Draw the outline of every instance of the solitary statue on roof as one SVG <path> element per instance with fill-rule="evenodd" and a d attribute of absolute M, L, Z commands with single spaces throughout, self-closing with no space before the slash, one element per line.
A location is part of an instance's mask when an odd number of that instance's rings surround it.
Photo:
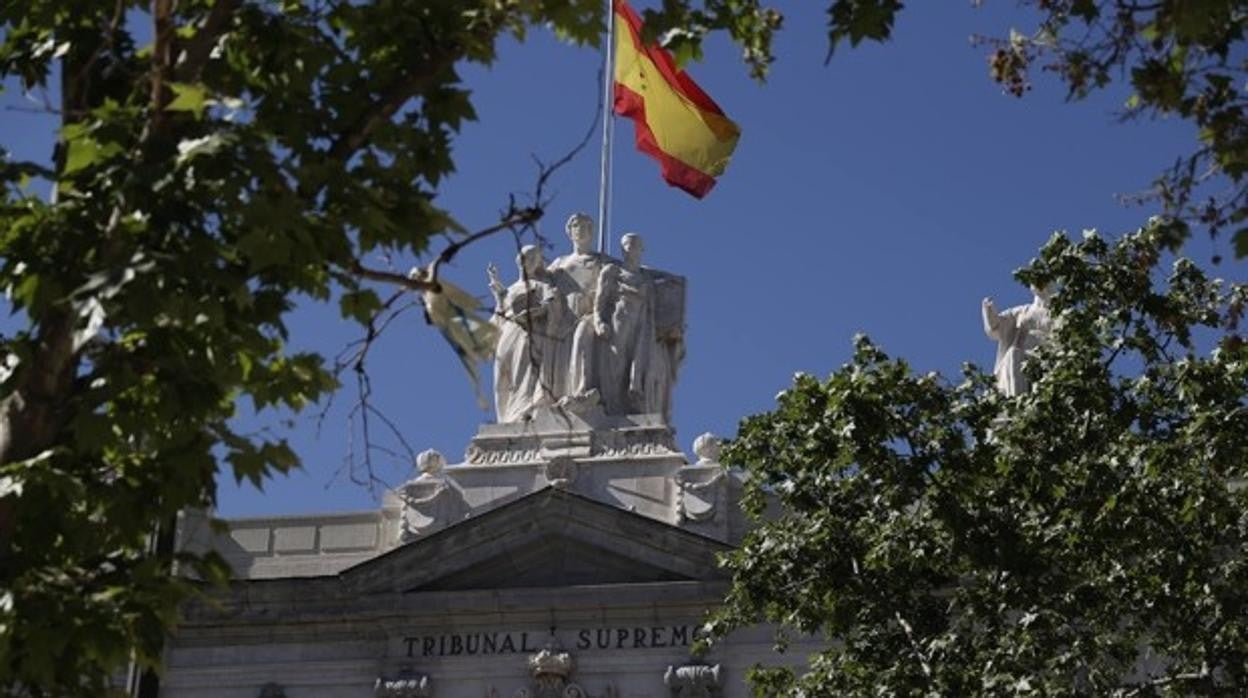
<path fill-rule="evenodd" d="M 983 298 L 982 312 L 985 334 L 998 342 L 994 371 L 998 390 L 1008 397 L 1026 393 L 1030 387 L 1022 368 L 1024 359 L 1048 337 L 1053 327 L 1047 301 L 1051 295 L 1048 289 L 1032 287 L 1033 300 L 1030 304 L 1017 306 L 998 313 L 992 298 Z"/>
<path fill-rule="evenodd" d="M 531 420 L 539 409 L 564 410 L 585 416 L 598 412 L 608 415 L 653 414 L 670 424 L 671 392 L 684 351 L 684 278 L 641 265 L 642 238 L 632 232 L 622 238 L 623 261 L 592 250 L 594 223 L 587 214 L 574 214 L 565 228 L 574 249 L 545 266 L 539 256 L 520 259 L 521 277 L 507 288 L 491 270 L 491 287 L 498 302 L 494 321 L 500 325 L 500 338 L 495 358 L 496 415 L 500 424 Z"/>

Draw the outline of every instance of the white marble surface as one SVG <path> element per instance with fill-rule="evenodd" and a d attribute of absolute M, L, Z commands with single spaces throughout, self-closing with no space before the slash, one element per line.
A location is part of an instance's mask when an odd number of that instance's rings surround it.
<path fill-rule="evenodd" d="M 1014 307 L 998 312 L 992 299 L 984 298 L 981 309 L 985 333 L 998 344 L 994 366 L 997 387 L 1005 396 L 1014 396 L 1027 392 L 1030 387 L 1022 369 L 1023 363 L 1027 356 L 1045 341 L 1052 330 L 1052 320 L 1048 307 L 1049 290 L 1032 288 L 1033 298 L 1031 303 Z"/>
<path fill-rule="evenodd" d="M 574 249 L 547 265 L 536 246 L 525 246 L 517 259 L 517 279 L 509 285 L 504 284 L 493 264 L 487 270 L 496 305 L 494 321 L 500 331 L 494 365 L 496 416 L 500 423 L 521 423 L 537 418 L 539 411 L 556 407 L 573 414 L 593 414 L 596 410 L 608 415 L 659 414 L 665 423 L 670 421 L 672 392 L 684 351 L 684 278 L 642 266 L 643 241 L 635 232 L 621 239 L 622 260 L 593 252 L 594 223 L 586 214 L 575 214 L 566 225 Z"/>

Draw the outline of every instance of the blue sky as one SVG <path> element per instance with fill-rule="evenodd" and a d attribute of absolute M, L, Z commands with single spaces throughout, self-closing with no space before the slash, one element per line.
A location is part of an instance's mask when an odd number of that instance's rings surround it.
<path fill-rule="evenodd" d="M 840 51 L 825 67 L 826 39 L 821 2 L 783 5 L 787 25 L 777 38 L 772 76 L 763 86 L 750 79 L 736 49 L 718 36 L 689 72 L 743 129 L 738 151 L 716 189 L 701 202 L 661 182 L 656 164 L 632 148 L 632 123 L 617 120 L 611 239 L 633 230 L 646 239 L 646 263 L 687 276 L 687 354 L 674 395 L 677 440 L 685 450 L 702 431 L 731 437 L 741 417 L 768 409 L 797 370 L 825 376 L 848 359 L 853 335 L 863 331 L 892 354 L 907 357 L 915 368 L 955 375 L 963 361 L 990 364 L 994 347 L 980 329 L 979 300 L 989 294 L 1003 307 L 1028 301 L 1028 292 L 1012 280 L 1011 271 L 1027 262 L 1054 230 L 1122 232 L 1138 227 L 1152 210 L 1120 205 L 1115 195 L 1137 192 L 1194 144 L 1191 126 L 1174 120 L 1119 123 L 1115 113 L 1128 94 L 1124 87 L 1072 105 L 1054 80 L 1036 74 L 1036 88 L 1022 100 L 1007 96 L 988 78 L 986 48 L 971 46 L 971 34 L 999 36 L 1032 26 L 1014 3 L 913 3 L 902 14 L 892 42 Z M 551 161 L 575 145 L 590 124 L 597 101 L 599 53 L 558 43 L 547 31 L 533 31 L 526 43 L 505 42 L 495 66 L 463 68 L 480 120 L 465 127 L 454 148 L 458 170 L 442 187 L 439 203 L 472 230 L 494 223 L 509 194 L 531 191 L 535 172 L 532 155 Z M 480 410 L 455 356 L 417 312 L 409 312 L 387 330 L 370 359 L 376 402 L 416 451 L 435 447 L 456 463 L 478 425 L 493 416 Z M 315 410 L 294 417 L 289 429 L 278 415 L 264 422 L 289 435 L 304 461 L 304 470 L 269 482 L 262 492 L 221 477 L 220 515 L 235 516 L 370 509 L 378 506 L 369 490 L 335 475 L 348 449 L 346 410 L 355 396 L 347 384 L 317 433 Z M 567 251 L 562 224 L 573 211 L 597 211 L 598 141 L 552 179 L 555 198 L 540 229 L 555 246 L 547 257 Z M 332 355 L 360 333 L 331 307 L 305 305 L 292 322 L 292 343 Z M 514 241 L 501 236 L 473 246 L 443 273 L 452 281 L 486 297 L 485 264 L 496 261 L 506 281 L 514 278 Z M 8 110 L 2 114 L 4 139 L 38 149 L 48 142 L 46 121 Z M 410 464 L 379 457 L 377 474 L 395 484 L 410 476 Z M 1188 249 L 1203 264 L 1212 252 L 1205 240 Z M 9 92 L 2 103 L 21 101 Z"/>

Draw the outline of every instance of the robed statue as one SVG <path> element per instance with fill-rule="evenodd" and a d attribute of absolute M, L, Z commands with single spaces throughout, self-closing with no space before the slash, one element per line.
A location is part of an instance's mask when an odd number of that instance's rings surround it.
<path fill-rule="evenodd" d="M 1053 326 L 1048 306 L 1049 290 L 1032 287 L 1033 299 L 1031 303 L 1013 307 L 998 313 L 992 298 L 984 298 L 982 304 L 982 315 L 985 333 L 998 344 L 994 366 L 997 387 L 1005 396 L 1014 396 L 1027 392 L 1030 386 L 1022 368 L 1024 359 L 1048 338 Z"/>
<path fill-rule="evenodd" d="M 568 319 L 563 296 L 552 280 L 537 245 L 526 245 L 516 258 L 520 278 L 509 286 L 504 287 L 493 264 L 487 270 L 496 305 L 493 321 L 499 328 L 495 357 L 494 386 L 496 415 L 500 423 L 521 420 L 535 408 L 553 404 L 559 397 L 565 353 L 564 326 Z"/>

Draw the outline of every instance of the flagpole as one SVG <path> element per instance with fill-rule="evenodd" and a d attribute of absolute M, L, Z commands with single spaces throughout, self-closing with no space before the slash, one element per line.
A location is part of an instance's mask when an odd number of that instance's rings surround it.
<path fill-rule="evenodd" d="M 614 71 L 613 66 L 615 19 L 613 0 L 604 0 L 607 23 L 602 79 L 603 88 L 602 99 L 602 112 L 603 124 L 598 218 L 599 234 L 599 252 L 604 254 L 608 252 L 609 210 L 611 163 L 612 158 L 611 139 L 613 128 L 613 99 Z"/>

